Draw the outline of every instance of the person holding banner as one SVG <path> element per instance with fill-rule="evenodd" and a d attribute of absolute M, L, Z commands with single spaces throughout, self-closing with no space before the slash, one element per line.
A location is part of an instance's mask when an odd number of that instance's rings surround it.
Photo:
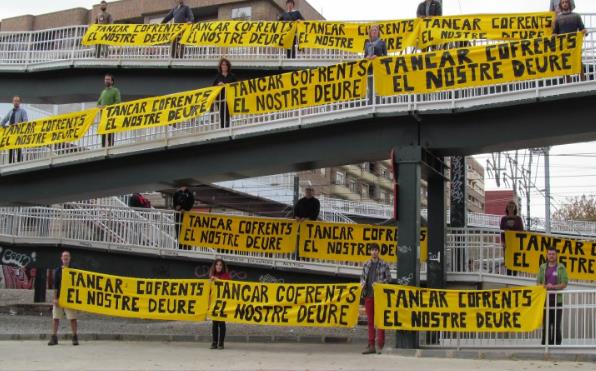
<path fill-rule="evenodd" d="M 115 81 L 113 76 L 111 73 L 107 73 L 104 77 L 104 82 L 105 88 L 101 93 L 97 103 L 98 108 L 102 109 L 106 106 L 121 103 L 121 95 L 119 89 L 114 86 Z M 102 135 L 102 148 L 105 148 L 107 146 L 113 146 L 115 134 L 112 133 Z"/>
<path fill-rule="evenodd" d="M 212 324 L 212 343 L 210 349 L 224 349 L 224 342 L 226 331 L 226 325 L 224 321 L 216 321 L 214 320 Z M 223 259 L 219 258 L 214 261 L 209 270 L 209 277 L 211 281 L 220 280 L 231 280 L 231 277 L 229 273 L 228 268 Z"/>
<path fill-rule="evenodd" d="M 100 6 L 101 12 L 97 16 L 95 20 L 95 24 L 113 24 L 113 17 L 107 11 L 107 1 L 101 1 Z M 98 44 L 96 47 L 96 58 L 104 57 L 108 57 L 108 45 L 102 45 Z"/>
<path fill-rule="evenodd" d="M 218 73 L 214 81 L 213 86 L 223 86 L 223 85 L 236 82 L 237 80 L 236 76 L 232 73 L 231 62 L 225 58 L 221 58 L 218 65 Z M 224 88 L 217 99 L 219 105 L 220 117 L 220 127 L 225 128 L 229 127 L 230 115 L 229 110 L 226 99 L 226 91 L 224 86 Z"/>
<path fill-rule="evenodd" d="M 365 309 L 367 317 L 368 327 L 368 348 L 361 354 L 368 354 L 381 353 L 385 342 L 385 331 L 380 329 L 375 330 L 374 313 L 374 294 L 373 285 L 376 283 L 388 283 L 391 279 L 390 267 L 388 263 L 380 259 L 379 254 L 379 245 L 371 242 L 368 246 L 370 250 L 371 258 L 364 264 L 360 282 L 362 289 L 362 295 L 365 301 Z M 376 343 L 377 347 L 375 349 L 375 331 L 376 333 Z"/>
<path fill-rule="evenodd" d="M 79 345 L 77 333 L 77 324 L 76 311 L 71 309 L 63 308 L 59 306 L 59 301 L 62 278 L 62 272 L 63 268 L 67 268 L 70 266 L 71 256 L 68 251 L 62 251 L 61 258 L 62 265 L 54 270 L 54 286 L 55 290 L 53 302 L 52 316 L 53 318 L 53 332 L 49 342 L 48 343 L 49 346 L 58 345 L 58 340 L 57 333 L 59 326 L 60 319 L 66 318 L 70 321 L 72 333 L 72 345 Z"/>
<path fill-rule="evenodd" d="M 380 30 L 378 25 L 371 25 L 369 31 L 369 39 L 365 41 L 364 50 L 364 58 L 369 60 L 373 60 L 381 56 L 387 56 L 387 47 L 385 41 L 380 38 Z M 367 96 L 369 104 L 373 104 L 374 88 L 374 81 L 372 71 L 372 63 L 369 68 L 368 85 L 368 94 Z"/>
<path fill-rule="evenodd" d="M 20 107 L 21 103 L 21 96 L 14 96 L 12 100 L 13 107 L 5 116 L 2 120 L 1 123 L 3 127 L 10 125 L 15 125 L 24 122 L 28 122 L 28 116 L 26 111 Z M 8 163 L 21 162 L 22 160 L 22 151 L 19 147 L 18 149 L 10 149 L 8 153 Z"/>
<path fill-rule="evenodd" d="M 549 10 L 554 12 L 558 14 L 557 15 L 562 12 L 560 4 L 563 1 L 559 0 L 551 0 L 550 2 L 550 6 Z M 574 0 L 570 0 L 571 11 L 575 9 L 575 5 Z"/>
<path fill-rule="evenodd" d="M 304 18 L 300 12 L 300 11 L 295 9 L 295 4 L 294 0 L 286 0 L 286 12 L 283 12 L 278 18 L 279 21 L 285 21 L 292 22 L 300 20 L 304 20 Z M 296 56 L 297 47 L 296 42 L 297 44 L 297 39 L 295 36 L 292 46 L 292 48 L 287 50 L 287 59 L 294 59 Z"/>
<path fill-rule="evenodd" d="M 178 241 L 180 240 L 179 236 L 184 212 L 190 211 L 193 208 L 195 200 L 193 193 L 186 187 L 182 186 L 174 193 L 173 198 L 173 203 L 175 211 L 175 222 L 176 234 Z M 179 248 L 183 249 L 182 246 L 179 242 Z"/>
<path fill-rule="evenodd" d="M 194 19 L 193 13 L 189 6 L 185 5 L 183 0 L 178 0 L 178 5 L 176 6 L 166 15 L 162 21 L 164 24 L 169 22 L 173 19 L 173 23 L 193 23 Z M 180 44 L 180 37 L 177 37 L 172 44 L 171 55 L 172 58 L 183 58 L 184 52 L 184 45 Z"/>
<path fill-rule="evenodd" d="M 501 243 L 503 247 L 503 256 L 505 256 L 506 243 L 505 242 L 505 235 L 504 231 L 508 230 L 519 231 L 523 231 L 524 227 L 522 218 L 518 214 L 518 209 L 517 204 L 513 201 L 509 201 L 506 206 L 505 212 L 505 216 L 502 217 L 500 223 L 501 235 Z M 507 269 L 507 276 L 516 276 L 518 272 Z"/>
<path fill-rule="evenodd" d="M 424 18 L 438 16 L 442 16 L 442 6 L 440 1 L 434 0 L 426 0 L 419 4 L 417 11 L 417 18 Z"/>
<path fill-rule="evenodd" d="M 547 261 L 540 266 L 537 278 L 537 283 L 545 287 L 548 291 L 548 311 L 546 304 L 544 310 L 542 338 L 541 344 L 545 346 L 546 334 L 546 330 L 548 325 L 548 344 L 551 345 L 555 344 L 559 346 L 562 342 L 561 325 L 563 298 L 561 294 L 557 294 L 556 291 L 564 290 L 567 286 L 568 282 L 568 274 L 565 265 L 558 262 L 557 252 L 555 248 L 551 246 L 547 250 Z"/>

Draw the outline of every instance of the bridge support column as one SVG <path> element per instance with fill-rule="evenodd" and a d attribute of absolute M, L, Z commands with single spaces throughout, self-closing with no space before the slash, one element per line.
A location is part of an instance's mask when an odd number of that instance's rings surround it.
<path fill-rule="evenodd" d="M 467 169 L 465 156 L 452 156 L 450 166 L 450 227 L 455 228 L 465 228 L 467 224 L 467 211 L 466 207 L 467 193 Z M 467 270 L 467 252 L 465 248 L 458 248 L 451 252 L 451 262 L 452 270 L 456 272 L 462 272 Z"/>
<path fill-rule="evenodd" d="M 432 169 L 427 178 L 428 186 L 428 237 L 427 284 L 428 288 L 445 288 L 446 279 L 445 274 L 445 239 L 446 233 L 445 206 L 445 183 L 446 179 L 444 173 L 445 169 L 445 165 L 441 160 L 437 158 Z"/>
<path fill-rule="evenodd" d="M 397 255 L 398 259 L 397 268 L 397 283 L 401 285 L 420 286 L 419 246 L 420 234 L 420 187 L 422 156 L 422 149 L 419 145 L 395 148 L 394 167 L 397 171 L 398 190 L 397 195 L 397 208 L 398 244 Z M 397 331 L 396 338 L 396 348 L 412 349 L 419 348 L 418 333 L 410 331 Z"/>

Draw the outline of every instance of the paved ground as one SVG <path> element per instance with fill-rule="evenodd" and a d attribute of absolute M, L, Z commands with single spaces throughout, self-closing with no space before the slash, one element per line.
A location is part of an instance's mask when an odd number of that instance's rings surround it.
<path fill-rule="evenodd" d="M 42 342 L 19 342 L 7 341 L 1 343 L 2 355 L 0 362 L 0 370 L 139 370 L 288 370 L 386 370 L 429 371 L 496 370 L 500 371 L 563 370 L 594 370 L 594 364 L 574 362 L 559 362 L 449 359 L 405 357 L 394 354 L 370 355 L 360 355 L 361 346 L 348 344 L 342 345 L 284 344 L 230 344 L 225 350 L 209 350 L 206 343 L 106 342 L 82 343 L 78 348 L 66 343 L 51 348 Z"/>

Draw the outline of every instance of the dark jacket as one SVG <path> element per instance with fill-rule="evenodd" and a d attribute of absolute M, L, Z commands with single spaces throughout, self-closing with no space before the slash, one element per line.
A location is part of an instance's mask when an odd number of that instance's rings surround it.
<path fill-rule="evenodd" d="M 287 12 L 287 11 L 281 14 L 278 18 L 279 21 L 291 21 L 304 20 L 304 18 L 298 10 L 294 10 L 291 12 Z"/>
<path fill-rule="evenodd" d="M 174 193 L 173 200 L 174 208 L 177 209 L 177 206 L 180 206 L 180 211 L 184 210 L 185 211 L 190 211 L 194 205 L 195 199 L 193 194 L 190 190 L 186 189 L 185 191 L 179 190 Z"/>
<path fill-rule="evenodd" d="M 162 21 L 162 23 L 166 23 L 173 19 L 175 23 L 186 23 L 194 21 L 194 16 L 189 6 L 185 5 L 180 6 L 178 5 L 170 11 Z"/>
<path fill-rule="evenodd" d="M 54 270 L 54 289 L 56 290 L 55 294 L 55 298 L 58 299 L 60 294 L 61 285 L 62 271 L 62 267 L 59 267 Z"/>
<path fill-rule="evenodd" d="M 237 82 L 237 80 L 236 76 L 232 73 L 228 73 L 228 75 L 226 76 L 224 76 L 220 73 L 218 73 L 214 81 L 213 86 L 215 86 L 219 84 L 220 82 L 225 84 Z"/>
<path fill-rule="evenodd" d="M 429 11 L 429 15 L 427 16 L 442 16 L 442 7 L 441 3 L 435 0 L 434 0 L 430 2 Z M 422 17 L 426 17 L 426 3 L 424 0 L 423 2 L 419 4 L 417 11 L 417 17 L 421 18 Z"/>
<path fill-rule="evenodd" d="M 304 197 L 299 200 L 296 204 L 294 208 L 294 217 L 299 218 L 304 218 L 315 221 L 317 220 L 319 215 L 320 209 L 320 204 L 319 200 L 313 197 L 309 198 Z"/>
<path fill-rule="evenodd" d="M 378 39 L 375 41 L 366 40 L 364 48 L 364 53 L 365 57 L 374 56 L 372 55 L 380 57 L 383 56 L 387 56 L 387 47 L 385 41 L 381 39 Z"/>

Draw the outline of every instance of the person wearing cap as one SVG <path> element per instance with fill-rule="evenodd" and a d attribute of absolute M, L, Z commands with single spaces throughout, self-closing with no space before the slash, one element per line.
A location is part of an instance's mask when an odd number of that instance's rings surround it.
<path fill-rule="evenodd" d="M 381 353 L 385 342 L 385 331 L 380 329 L 375 329 L 374 316 L 374 294 L 373 285 L 376 283 L 389 283 L 391 276 L 390 267 L 388 263 L 380 259 L 379 254 L 379 245 L 375 243 L 371 243 L 367 246 L 370 251 L 371 259 L 364 264 L 360 284 L 362 288 L 362 296 L 364 297 L 368 326 L 368 347 L 362 354 L 368 354 Z M 375 334 L 376 336 L 376 348 L 375 345 Z"/>
<path fill-rule="evenodd" d="M 305 191 L 305 196 L 298 201 L 294 207 L 294 218 L 299 221 L 306 220 L 316 221 L 318 218 L 320 210 L 320 203 L 318 199 L 314 197 L 314 191 L 312 187 L 307 187 Z"/>

